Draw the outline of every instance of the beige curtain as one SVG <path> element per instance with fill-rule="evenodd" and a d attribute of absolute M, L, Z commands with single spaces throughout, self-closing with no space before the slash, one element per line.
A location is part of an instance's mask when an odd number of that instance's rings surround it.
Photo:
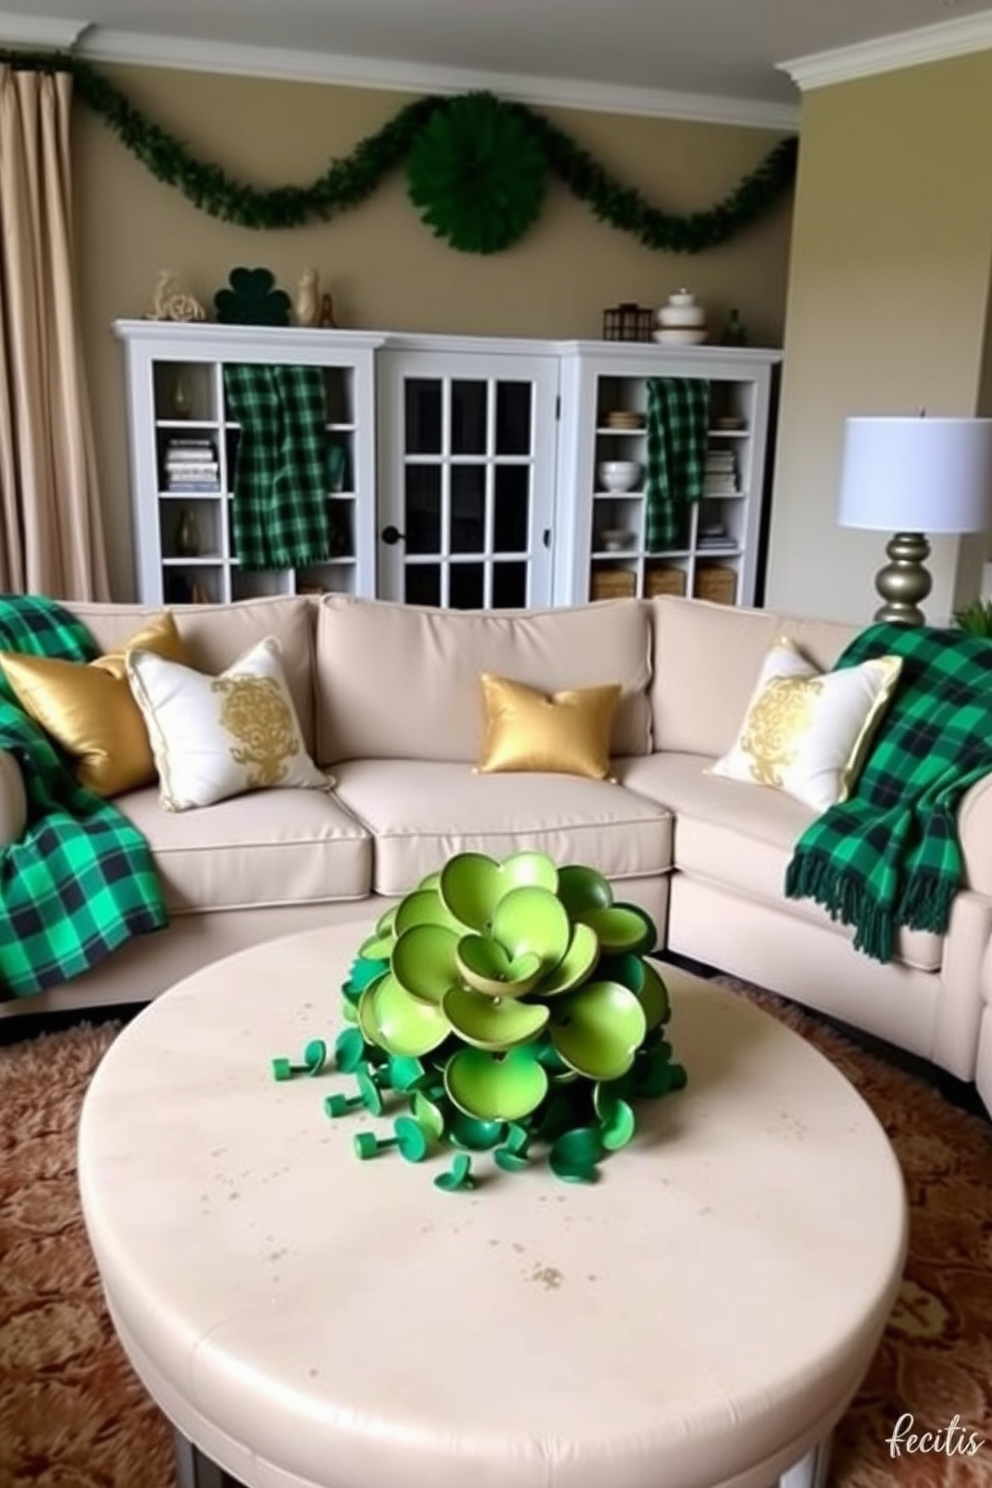
<path fill-rule="evenodd" d="M 0 66 L 0 591 L 43 594 L 61 599 L 105 599 L 109 594 L 89 403 L 77 324 L 73 275 L 69 130 L 72 82 L 68 75 Z"/>

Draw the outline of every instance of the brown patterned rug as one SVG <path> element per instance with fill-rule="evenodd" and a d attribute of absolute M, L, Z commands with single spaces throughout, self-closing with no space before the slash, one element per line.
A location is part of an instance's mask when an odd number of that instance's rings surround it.
<path fill-rule="evenodd" d="M 107 1318 L 83 1227 L 75 1184 L 75 1133 L 81 1103 L 90 1076 L 118 1029 L 84 1024 L 0 1048 L 0 1488 L 174 1488 L 170 1430 L 130 1370 Z M 992 1483 L 992 1123 L 951 1106 L 922 1080 L 868 1052 L 796 1007 L 722 977 L 817 1045 L 859 1089 L 886 1128 L 903 1167 L 912 1210 L 909 1258 L 901 1296 L 864 1386 L 837 1433 L 830 1488 L 989 1488 Z M 892 1457 L 885 1440 L 907 1412 L 918 1431 L 942 1432 L 942 1448 L 955 1419 L 961 1428 L 949 1444 L 961 1447 L 972 1432 L 986 1443 L 971 1455 L 938 1449 Z"/>

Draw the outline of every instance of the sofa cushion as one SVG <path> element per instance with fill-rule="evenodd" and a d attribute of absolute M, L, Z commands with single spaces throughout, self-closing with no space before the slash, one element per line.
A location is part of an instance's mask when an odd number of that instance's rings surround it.
<path fill-rule="evenodd" d="M 521 848 L 540 849 L 559 863 L 580 862 L 596 868 L 610 878 L 637 878 L 664 873 L 671 865 L 672 823 L 669 812 L 654 802 L 607 782 L 566 775 L 538 774 L 479 775 L 466 765 L 433 761 L 356 760 L 336 765 L 338 797 L 375 836 L 374 892 L 385 895 L 404 894 L 458 851 L 478 851 L 500 859 Z"/>
<path fill-rule="evenodd" d="M 185 652 L 172 612 L 167 609 L 131 635 L 123 646 L 86 664 L 53 657 L 8 652 L 0 656 L 0 667 L 22 707 L 65 752 L 80 783 L 107 799 L 155 781 L 156 769 L 144 719 L 133 696 L 126 672 L 126 651 L 134 646 L 176 662 L 184 661 Z"/>
<path fill-rule="evenodd" d="M 748 787 L 713 775 L 708 768 L 712 762 L 700 755 L 674 752 L 617 762 L 616 775 L 624 787 L 668 806 L 675 814 L 674 869 L 730 888 L 744 897 L 771 902 L 784 913 L 835 927 L 837 933 L 853 940 L 854 929 L 830 920 L 823 909 L 811 899 L 786 899 L 783 892 L 786 870 L 799 836 L 818 813 L 780 791 L 760 785 Z M 896 940 L 896 959 L 916 968 L 932 972 L 940 969 L 944 949 L 941 935 L 901 929 Z M 719 954 L 714 955 L 714 964 L 720 964 Z"/>
<path fill-rule="evenodd" d="M 137 647 L 127 652 L 127 678 L 146 724 L 158 772 L 160 801 L 167 810 L 178 811 L 201 808 L 250 790 L 285 788 L 331 790 L 334 779 L 314 766 L 304 742 L 285 678 L 279 642 L 267 636 L 215 677 Z"/>
<path fill-rule="evenodd" d="M 651 634 L 646 604 L 631 600 L 541 610 L 454 611 L 328 594 L 319 601 L 317 625 L 317 764 L 334 767 L 340 760 L 398 758 L 474 762 L 480 755 L 483 725 L 479 677 L 485 670 L 548 693 L 617 682 L 622 688 L 611 737 L 612 754 L 645 754 L 651 749 L 649 686 Z"/>
<path fill-rule="evenodd" d="M 820 812 L 849 797 L 901 673 L 902 661 L 899 656 L 883 656 L 833 671 L 819 672 L 787 637 L 781 635 L 767 655 L 732 749 L 713 764 L 712 773 L 749 784 L 757 783 L 783 791 Z"/>
<path fill-rule="evenodd" d="M 609 742 L 620 690 L 617 684 L 578 689 L 567 689 L 550 695 L 485 672 L 481 678 L 484 712 L 483 745 L 477 768 L 482 772 L 537 771 L 575 774 L 597 779 L 607 778 L 610 773 Z"/>
<path fill-rule="evenodd" d="M 314 603 L 305 597 L 264 597 L 220 605 L 174 605 L 169 607 L 174 614 L 189 666 L 216 676 L 252 646 L 271 635 L 280 643 L 285 675 L 308 750 L 314 752 L 313 659 Z M 110 651 L 122 646 L 141 625 L 161 612 L 161 606 L 151 606 L 74 601 L 65 606 L 83 621 L 101 649 Z"/>
<path fill-rule="evenodd" d="M 371 892 L 372 844 L 366 831 L 332 796 L 309 790 L 257 791 L 197 811 L 177 814 L 163 810 L 154 787 L 118 797 L 115 803 L 143 833 L 151 846 L 170 914 L 202 913 L 219 910 L 327 903 L 343 899 L 362 899 Z"/>
<path fill-rule="evenodd" d="M 789 637 L 819 670 L 829 669 L 859 627 L 846 624 L 813 620 L 675 596 L 661 596 L 647 602 L 652 617 L 654 665 L 650 695 L 654 748 L 719 756 L 729 752 L 769 648 L 780 633 Z"/>
<path fill-rule="evenodd" d="M 0 849 L 19 840 L 27 823 L 27 798 L 22 773 L 17 759 L 13 753 L 0 748 Z"/>

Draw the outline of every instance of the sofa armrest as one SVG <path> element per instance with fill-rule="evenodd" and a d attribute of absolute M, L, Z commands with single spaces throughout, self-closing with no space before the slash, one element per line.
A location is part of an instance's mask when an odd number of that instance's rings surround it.
<path fill-rule="evenodd" d="M 974 784 L 966 793 L 959 806 L 957 816 L 959 839 L 964 858 L 965 885 L 992 899 L 992 773 Z"/>
<path fill-rule="evenodd" d="M 0 750 L 0 848 L 18 840 L 23 834 L 27 819 L 27 801 L 21 769 L 15 756 L 8 751 Z"/>

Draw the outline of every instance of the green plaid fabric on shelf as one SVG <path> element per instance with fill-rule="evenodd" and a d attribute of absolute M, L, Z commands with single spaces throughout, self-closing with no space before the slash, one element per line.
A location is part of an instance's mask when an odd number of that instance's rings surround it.
<path fill-rule="evenodd" d="M 0 1000 L 29 995 L 85 972 L 134 935 L 162 928 L 168 919 L 152 857 L 144 838 L 114 805 L 79 785 L 47 734 L 22 711 L 0 670 L 0 748 L 15 755 L 23 774 L 28 804 L 28 824 L 20 840 L 0 848 Z M 84 663 L 94 658 L 98 651 L 86 627 L 63 607 L 41 596 L 0 595 L 0 653 L 14 651 Z"/>
<path fill-rule="evenodd" d="M 852 666 L 876 656 L 895 655 L 903 658 L 900 679 L 852 798 L 827 809 L 802 834 L 786 873 L 786 897 L 814 899 L 844 924 L 856 926 L 855 947 L 877 961 L 890 962 L 899 927 L 943 934 L 962 877 L 963 861 L 957 833 L 956 811 L 965 791 L 992 770 L 992 641 L 957 630 L 879 623 L 858 634 L 839 659 L 836 667 Z"/>
<path fill-rule="evenodd" d="M 700 500 L 704 489 L 708 441 L 710 386 L 705 378 L 649 378 L 646 385 L 647 397 L 644 536 L 646 551 L 658 552 L 684 546 L 687 540 L 689 505 Z"/>
<path fill-rule="evenodd" d="M 247 570 L 281 570 L 326 561 L 331 552 L 331 528 L 328 498 L 329 455 L 324 380 L 320 367 L 256 364 L 224 364 L 224 385 L 228 410 L 241 426 L 232 503 L 232 533 L 239 566 Z"/>

